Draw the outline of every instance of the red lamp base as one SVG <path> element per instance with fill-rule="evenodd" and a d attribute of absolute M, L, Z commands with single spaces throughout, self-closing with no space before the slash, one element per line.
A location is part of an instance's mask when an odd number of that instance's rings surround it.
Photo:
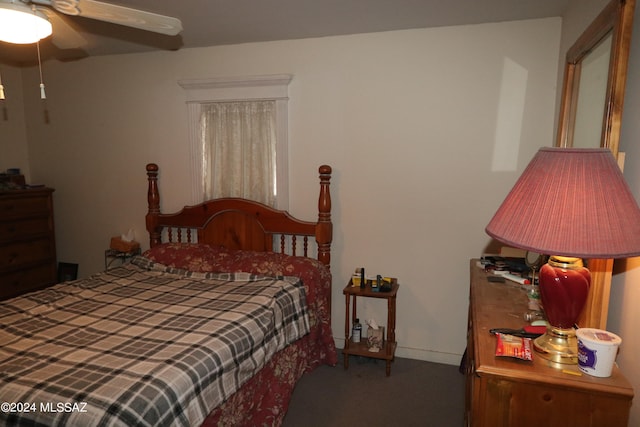
<path fill-rule="evenodd" d="M 574 326 L 587 300 L 590 286 L 590 271 L 584 267 L 581 259 L 556 256 L 552 256 L 547 264 L 542 266 L 539 277 L 539 286 L 542 305 L 549 324 L 546 333 L 534 340 L 534 349 L 544 358 L 558 364 L 577 364 L 577 339 L 575 333 Z"/>

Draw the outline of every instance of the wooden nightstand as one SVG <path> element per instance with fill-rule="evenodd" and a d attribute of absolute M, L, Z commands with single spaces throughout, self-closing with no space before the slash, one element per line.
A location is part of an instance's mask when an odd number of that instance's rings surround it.
<path fill-rule="evenodd" d="M 373 291 L 370 283 L 366 283 L 365 289 L 358 286 L 352 286 L 351 279 L 343 291 L 346 299 L 345 326 L 345 343 L 343 351 L 344 359 L 344 366 L 347 370 L 349 362 L 349 355 L 355 355 L 385 360 L 386 362 L 386 375 L 389 376 L 391 369 L 391 362 L 393 361 L 397 344 L 395 340 L 396 308 L 396 297 L 399 286 L 396 279 L 392 279 L 392 290 L 387 292 L 379 291 Z M 353 343 L 351 335 L 351 329 L 353 320 L 357 318 L 357 297 L 361 297 L 386 299 L 388 308 L 387 313 L 386 339 L 379 353 L 368 351 L 366 339 L 364 336 L 359 343 Z M 353 306 L 350 312 L 351 299 L 353 299 Z"/>

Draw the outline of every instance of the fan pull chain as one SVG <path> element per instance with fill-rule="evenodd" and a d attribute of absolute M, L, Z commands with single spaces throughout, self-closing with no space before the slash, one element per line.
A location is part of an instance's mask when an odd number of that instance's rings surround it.
<path fill-rule="evenodd" d="M 40 48 L 39 41 L 35 44 L 37 44 L 38 62 L 40 78 L 40 96 L 42 100 L 46 99 L 45 86 L 43 82 L 41 61 Z"/>
<path fill-rule="evenodd" d="M 5 96 L 4 87 L 2 83 L 2 78 L 0 73 L 0 100 L 5 100 Z"/>

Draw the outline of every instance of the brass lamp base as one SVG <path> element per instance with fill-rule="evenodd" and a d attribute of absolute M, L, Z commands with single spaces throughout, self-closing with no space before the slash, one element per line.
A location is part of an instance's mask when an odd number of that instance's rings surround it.
<path fill-rule="evenodd" d="M 546 333 L 534 340 L 534 348 L 541 357 L 550 361 L 551 366 L 560 365 L 555 367 L 561 368 L 561 365 L 574 364 L 578 364 L 578 352 L 577 337 L 573 328 L 566 329 L 548 326 Z"/>

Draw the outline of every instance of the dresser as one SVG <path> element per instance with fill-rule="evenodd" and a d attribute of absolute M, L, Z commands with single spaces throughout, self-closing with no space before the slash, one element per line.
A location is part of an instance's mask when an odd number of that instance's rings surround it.
<path fill-rule="evenodd" d="M 0 299 L 4 299 L 56 283 L 56 259 L 52 197 L 53 189 L 46 188 L 0 191 Z"/>
<path fill-rule="evenodd" d="M 468 323 L 468 343 L 465 363 L 466 377 L 466 426 L 499 427 L 503 426 L 534 427 L 572 426 L 587 427 L 613 426 L 627 427 L 630 409 L 634 393 L 632 387 L 616 366 L 610 378 L 599 378 L 580 373 L 576 365 L 566 365 L 563 370 L 549 367 L 546 360 L 533 353 L 533 361 L 495 357 L 496 338 L 488 331 L 493 328 L 522 328 L 525 324 L 523 315 L 527 310 L 527 297 L 521 286 L 510 282 L 489 282 L 484 269 L 478 266 L 478 260 L 471 260 L 470 271 L 470 299 Z"/>

